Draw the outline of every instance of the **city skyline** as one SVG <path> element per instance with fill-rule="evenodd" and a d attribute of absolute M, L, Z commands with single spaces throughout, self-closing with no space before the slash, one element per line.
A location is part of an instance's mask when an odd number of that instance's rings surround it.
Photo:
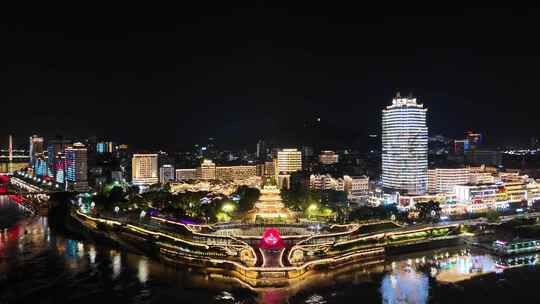
<path fill-rule="evenodd" d="M 0 37 L 3 45 L 0 68 L 1 125 L 0 144 L 0 303 L 142 303 L 436 303 L 540 303 L 540 295 L 532 287 L 540 277 L 540 103 L 536 99 L 540 65 L 540 44 L 535 40 L 540 23 L 540 9 L 467 7 L 444 3 L 434 6 L 394 3 L 376 9 L 362 2 L 283 2 L 258 0 L 246 2 L 182 2 L 170 11 L 161 5 L 157 23 L 147 6 L 136 22 L 106 23 L 107 7 L 90 21 L 0 25 Z"/>

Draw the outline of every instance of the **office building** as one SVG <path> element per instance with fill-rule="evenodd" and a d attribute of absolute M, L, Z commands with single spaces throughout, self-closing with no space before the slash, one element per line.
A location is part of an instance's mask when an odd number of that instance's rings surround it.
<path fill-rule="evenodd" d="M 309 188 L 312 190 L 328 190 L 345 191 L 345 180 L 342 178 L 335 178 L 328 174 L 321 175 L 317 174 L 311 174 L 309 178 Z"/>
<path fill-rule="evenodd" d="M 29 152 L 30 162 L 33 166 L 36 160 L 36 156 L 44 152 L 44 138 L 37 135 L 32 135 L 29 139 Z"/>
<path fill-rule="evenodd" d="M 166 184 L 167 183 L 175 180 L 175 169 L 172 165 L 168 164 L 165 164 L 160 167 L 160 169 L 159 176 L 161 185 L 162 184 Z"/>
<path fill-rule="evenodd" d="M 367 198 L 369 191 L 369 177 L 364 175 L 358 176 L 353 176 L 345 175 L 343 178 L 345 182 L 345 192 L 347 192 L 349 198 L 355 201 L 363 198 Z"/>
<path fill-rule="evenodd" d="M 148 186 L 159 182 L 158 171 L 158 154 L 134 154 L 132 158 L 132 183 L 135 185 Z"/>
<path fill-rule="evenodd" d="M 338 155 L 333 151 L 321 151 L 320 155 L 319 156 L 319 162 L 322 164 L 326 165 L 330 165 L 338 163 L 339 159 L 339 155 Z"/>
<path fill-rule="evenodd" d="M 257 176 L 257 165 L 242 165 L 238 166 L 216 166 L 216 179 L 223 180 L 242 180 L 251 178 Z"/>
<path fill-rule="evenodd" d="M 109 153 L 113 153 L 115 151 L 115 147 L 114 143 L 110 141 L 105 141 L 107 142 L 98 142 L 96 145 L 96 152 L 99 154 Z"/>
<path fill-rule="evenodd" d="M 270 177 L 272 176 L 276 176 L 277 166 L 277 161 L 278 160 L 274 159 L 270 161 L 266 161 L 264 164 L 264 176 Z"/>
<path fill-rule="evenodd" d="M 193 180 L 198 179 L 198 169 L 176 169 L 175 172 L 176 177 L 176 181 L 187 180 Z"/>
<path fill-rule="evenodd" d="M 57 180 L 63 180 L 63 176 L 62 178 L 56 176 L 57 171 L 63 169 L 63 165 L 62 156 L 64 153 L 66 148 L 71 145 L 71 141 L 59 139 L 55 139 L 48 142 L 47 151 L 47 159 L 48 165 L 47 172 L 48 176 Z"/>
<path fill-rule="evenodd" d="M 454 193 L 454 186 L 459 185 L 466 184 L 470 182 L 470 167 L 464 167 L 462 168 L 438 168 L 428 169 L 428 192 L 433 194 L 438 193 Z"/>
<path fill-rule="evenodd" d="M 403 98 L 399 94 L 392 100 L 392 105 L 386 107 L 382 112 L 382 180 L 383 186 L 386 190 L 395 191 L 400 191 L 412 194 L 424 194 L 427 190 L 428 145 L 428 130 L 426 122 L 427 109 L 422 104 L 418 104 L 416 98 Z"/>
<path fill-rule="evenodd" d="M 215 164 L 212 160 L 204 159 L 199 169 L 199 173 L 198 175 L 200 179 L 208 180 L 212 180 L 216 179 L 216 166 Z"/>
<path fill-rule="evenodd" d="M 302 153 L 296 149 L 283 149 L 277 152 L 277 173 L 282 174 L 287 174 L 302 170 Z"/>
<path fill-rule="evenodd" d="M 262 160 L 262 159 L 266 159 L 267 156 L 266 147 L 265 141 L 261 139 L 257 142 L 256 151 L 256 158 Z"/>
<path fill-rule="evenodd" d="M 76 143 L 71 146 L 65 149 L 65 164 L 64 168 L 65 176 L 65 181 L 68 185 L 69 189 L 77 191 L 84 191 L 88 190 L 88 155 L 87 148 L 81 143 Z"/>

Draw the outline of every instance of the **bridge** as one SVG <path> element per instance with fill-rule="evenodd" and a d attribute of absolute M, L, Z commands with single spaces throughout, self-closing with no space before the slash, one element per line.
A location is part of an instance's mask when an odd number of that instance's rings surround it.
<path fill-rule="evenodd" d="M 41 211 L 47 210 L 49 206 L 49 201 L 51 194 L 58 192 L 45 189 L 27 181 L 23 178 L 12 176 L 0 176 L 0 196 L 7 197 L 11 201 L 22 207 L 26 211 L 34 215 L 38 214 Z"/>
<path fill-rule="evenodd" d="M 0 182 L 0 195 L 48 195 L 52 193 L 59 192 L 59 191 L 49 190 L 26 181 L 18 177 L 12 176 L 7 178 L 4 177 Z M 13 189 L 10 187 L 8 185 L 13 185 L 17 189 Z"/>

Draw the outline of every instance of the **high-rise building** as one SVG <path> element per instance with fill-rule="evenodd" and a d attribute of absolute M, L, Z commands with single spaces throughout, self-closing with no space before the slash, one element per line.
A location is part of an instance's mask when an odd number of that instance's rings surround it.
<path fill-rule="evenodd" d="M 321 152 L 319 155 L 319 161 L 321 164 L 328 165 L 334 164 L 338 163 L 339 159 L 339 155 L 337 154 L 333 151 L 321 151 Z"/>
<path fill-rule="evenodd" d="M 402 191 L 411 194 L 421 194 L 426 192 L 427 188 L 428 144 L 428 129 L 426 123 L 427 109 L 422 104 L 418 104 L 415 98 L 407 98 L 401 97 L 398 92 L 391 105 L 386 107 L 382 112 L 382 179 L 383 187 L 388 190 Z"/>
<path fill-rule="evenodd" d="M 61 171 L 64 165 L 63 160 L 63 155 L 67 146 L 71 145 L 71 141 L 67 140 L 59 139 L 48 141 L 47 152 L 47 175 L 52 178 L 56 180 L 60 179 L 60 177 L 57 177 L 57 171 Z M 63 176 L 61 179 L 63 180 Z"/>
<path fill-rule="evenodd" d="M 44 138 L 37 135 L 32 135 L 29 139 L 29 148 L 30 164 L 34 164 L 36 160 L 36 155 L 37 155 L 43 152 L 44 148 Z"/>
<path fill-rule="evenodd" d="M 98 142 L 96 145 L 96 152 L 100 154 L 108 153 L 112 153 L 115 151 L 115 147 L 114 143 L 110 141 L 105 141 L 107 142 Z"/>
<path fill-rule="evenodd" d="M 276 174 L 277 167 L 277 163 L 276 159 L 274 159 L 270 161 L 266 161 L 264 164 L 264 176 L 275 176 Z"/>
<path fill-rule="evenodd" d="M 265 141 L 261 139 L 257 143 L 256 151 L 256 155 L 257 159 L 265 159 L 267 155 L 266 150 L 266 148 Z"/>
<path fill-rule="evenodd" d="M 277 152 L 277 170 L 276 174 L 278 173 L 282 173 L 286 174 L 302 170 L 302 153 L 296 149 L 283 149 Z"/>
<path fill-rule="evenodd" d="M 65 179 L 70 189 L 78 191 L 84 191 L 88 189 L 88 182 L 87 178 L 88 166 L 88 155 L 87 148 L 81 143 L 76 143 L 72 146 L 65 149 L 65 164 L 64 168 L 65 172 Z"/>
<path fill-rule="evenodd" d="M 168 164 L 165 164 L 160 167 L 160 175 L 159 173 L 160 182 L 161 184 L 165 184 L 171 181 L 174 181 L 175 179 L 175 169 L 172 165 Z"/>
<path fill-rule="evenodd" d="M 132 161 L 132 183 L 135 185 L 148 186 L 159 182 L 158 173 L 158 154 L 133 154 Z"/>

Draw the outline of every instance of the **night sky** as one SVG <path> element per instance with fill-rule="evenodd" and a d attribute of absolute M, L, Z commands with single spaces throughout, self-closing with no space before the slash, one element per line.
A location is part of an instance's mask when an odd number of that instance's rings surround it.
<path fill-rule="evenodd" d="M 380 9 L 341 6 L 329 7 L 331 1 L 320 6 L 274 7 L 268 3 L 258 2 L 242 8 L 212 6 L 178 9 L 177 25 L 149 22 L 138 24 L 101 24 L 7 25 L 1 27 L 2 52 L 0 68 L 0 95 L 2 108 L 3 134 L 14 133 L 17 141 L 26 143 L 29 134 L 76 136 L 97 136 L 127 143 L 138 148 L 180 149 L 209 137 L 216 137 L 223 147 L 255 147 L 255 142 L 262 137 L 284 144 L 299 143 L 305 123 L 320 118 L 325 131 L 320 138 L 330 138 L 328 145 L 360 145 L 366 135 L 380 130 L 381 109 L 390 103 L 397 90 L 406 96 L 410 91 L 429 108 L 428 121 L 430 134 L 459 136 L 469 129 L 484 133 L 487 143 L 498 144 L 515 141 L 527 142 L 531 136 L 539 136 L 540 49 L 538 42 L 539 10 L 485 9 L 438 7 L 432 11 L 401 7 Z"/>

